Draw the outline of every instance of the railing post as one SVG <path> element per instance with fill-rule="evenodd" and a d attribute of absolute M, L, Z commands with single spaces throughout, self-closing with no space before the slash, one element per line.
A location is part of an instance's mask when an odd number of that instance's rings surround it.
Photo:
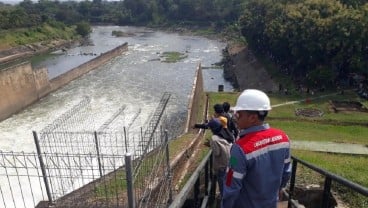
<path fill-rule="evenodd" d="M 331 178 L 327 176 L 326 176 L 325 180 L 323 193 L 322 208 L 328 208 L 329 206 L 330 197 L 331 183 Z"/>
<path fill-rule="evenodd" d="M 291 200 L 292 200 L 295 184 L 296 173 L 297 167 L 297 161 L 295 160 L 293 160 L 292 165 L 292 170 L 290 182 L 289 194 L 288 203 L 288 208 L 291 208 L 292 206 Z"/>
<path fill-rule="evenodd" d="M 99 144 L 98 142 L 97 133 L 98 132 L 94 131 L 95 146 L 96 146 L 97 157 L 99 169 L 100 177 L 102 177 L 103 176 L 102 171 L 101 161 L 100 156 Z"/>
<path fill-rule="evenodd" d="M 170 164 L 169 151 L 168 134 L 168 130 L 166 130 L 164 131 L 165 135 L 165 139 L 166 161 L 168 182 L 169 190 L 169 195 L 168 204 L 171 204 L 173 200 L 172 193 L 172 186 L 171 188 L 172 182 L 172 176 Z"/>
<path fill-rule="evenodd" d="M 209 180 L 210 182 L 209 177 L 210 177 L 209 174 L 210 176 L 209 171 L 209 161 L 208 161 L 205 166 L 205 195 L 208 196 L 209 194 L 208 192 Z"/>
<path fill-rule="evenodd" d="M 216 177 L 214 173 L 213 172 L 213 154 L 211 154 L 209 160 L 210 168 L 209 166 L 210 170 L 209 168 L 210 174 L 211 184 L 212 188 L 211 186 L 210 199 L 212 201 L 214 201 L 216 197 L 216 185 L 217 181 L 215 177 Z"/>
<path fill-rule="evenodd" d="M 126 173 L 127 187 L 128 206 L 130 208 L 135 208 L 135 203 L 134 190 L 133 175 L 133 171 L 131 153 L 126 153 L 125 158 Z"/>
<path fill-rule="evenodd" d="M 199 203 L 200 205 L 199 201 L 200 187 L 200 176 L 199 176 L 196 181 L 194 187 L 194 206 L 195 208 L 199 207 Z"/>
<path fill-rule="evenodd" d="M 45 185 L 46 190 L 50 205 L 51 203 L 52 205 L 52 198 L 51 191 L 47 177 L 46 170 L 42 156 L 37 133 L 34 131 L 33 130 L 33 135 L 36 147 L 38 157 L 40 164 L 42 174 Z"/>

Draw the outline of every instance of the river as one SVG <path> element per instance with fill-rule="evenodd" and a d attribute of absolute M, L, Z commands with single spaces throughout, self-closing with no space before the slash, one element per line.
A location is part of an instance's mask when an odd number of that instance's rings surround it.
<path fill-rule="evenodd" d="M 170 105 L 168 109 L 179 125 L 183 124 L 187 112 L 188 98 L 192 87 L 194 75 L 197 66 L 200 62 L 207 69 L 203 69 L 205 91 L 217 91 L 219 84 L 224 85 L 224 91 L 233 91 L 230 83 L 225 81 L 222 76 L 223 70 L 207 68 L 221 60 L 221 50 L 225 47 L 225 43 L 201 37 L 189 36 L 163 32 L 137 27 L 95 26 L 91 35 L 93 46 L 81 46 L 67 50 L 65 54 L 52 55 L 39 64 L 48 67 L 50 79 L 94 57 L 98 54 L 108 51 L 123 43 L 128 42 L 128 52 L 114 59 L 108 63 L 74 81 L 57 91 L 47 96 L 36 103 L 0 123 L 0 151 L 16 151 L 35 152 L 35 146 L 33 140 L 32 131 L 40 131 L 87 96 L 91 99 L 89 114 L 94 118 L 86 130 L 96 130 L 123 105 L 127 106 L 127 114 L 136 112 L 138 108 L 142 110 L 141 124 L 143 124 L 156 107 L 163 93 L 167 91 L 171 93 Z M 187 58 L 175 63 L 164 63 L 158 60 L 163 52 L 175 51 L 187 54 Z M 111 35 L 113 29 L 135 34 L 130 37 L 115 37 Z"/>

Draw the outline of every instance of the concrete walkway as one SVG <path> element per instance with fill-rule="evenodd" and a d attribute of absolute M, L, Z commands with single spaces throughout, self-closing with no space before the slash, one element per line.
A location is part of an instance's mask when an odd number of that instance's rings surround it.
<path fill-rule="evenodd" d="M 322 142 L 314 141 L 293 141 L 292 139 L 291 144 L 292 149 L 308 150 L 313 151 L 325 152 L 334 153 L 364 155 L 368 155 L 368 146 L 363 145 L 359 144 L 339 143 L 320 141 Z"/>
<path fill-rule="evenodd" d="M 294 101 L 284 102 L 286 103 L 276 104 L 271 106 L 272 108 L 288 105 L 299 103 L 306 102 L 306 98 L 304 99 Z M 332 95 L 336 95 L 339 93 L 331 93 L 333 94 L 329 94 L 313 97 L 308 97 L 309 102 L 310 101 L 325 97 L 334 96 Z"/>

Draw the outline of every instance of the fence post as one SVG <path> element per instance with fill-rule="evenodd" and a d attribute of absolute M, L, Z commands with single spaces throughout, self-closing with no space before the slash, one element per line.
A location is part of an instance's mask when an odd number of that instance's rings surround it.
<path fill-rule="evenodd" d="M 97 133 L 98 132 L 94 131 L 94 135 L 96 148 L 97 156 L 98 163 L 100 176 L 101 177 L 103 176 L 102 171 L 101 163 L 100 154 L 99 146 L 98 142 Z"/>
<path fill-rule="evenodd" d="M 33 135 L 36 147 L 37 153 L 39 160 L 42 174 L 45 185 L 46 190 L 50 205 L 51 203 L 52 205 L 52 197 L 50 188 L 49 183 L 47 179 L 46 171 L 44 163 L 42 156 L 37 133 L 34 131 L 33 130 Z"/>
<path fill-rule="evenodd" d="M 292 206 L 291 200 L 292 200 L 295 184 L 296 173 L 297 167 L 297 161 L 295 160 L 293 160 L 292 165 L 292 170 L 290 182 L 289 194 L 288 203 L 288 208 L 291 208 Z"/>
<path fill-rule="evenodd" d="M 166 149 L 165 147 L 166 153 L 167 172 L 169 191 L 169 196 L 168 203 L 171 204 L 173 200 L 172 195 L 172 186 L 171 188 L 172 182 L 172 176 L 170 164 L 169 151 L 168 134 L 168 130 L 166 130 L 164 131 L 165 135 L 165 141 Z"/>
<path fill-rule="evenodd" d="M 326 175 L 324 186 L 323 197 L 322 204 L 322 208 L 328 208 L 329 206 L 330 197 L 331 183 L 331 178 L 327 176 Z"/>
<path fill-rule="evenodd" d="M 123 127 L 124 133 L 124 138 L 125 144 L 126 154 L 128 152 L 128 148 L 127 137 L 126 127 L 125 126 Z"/>
<path fill-rule="evenodd" d="M 134 189 L 133 176 L 132 169 L 133 171 L 132 162 L 131 153 L 126 153 L 125 158 L 126 173 L 127 187 L 128 205 L 129 208 L 135 208 L 135 204 Z"/>

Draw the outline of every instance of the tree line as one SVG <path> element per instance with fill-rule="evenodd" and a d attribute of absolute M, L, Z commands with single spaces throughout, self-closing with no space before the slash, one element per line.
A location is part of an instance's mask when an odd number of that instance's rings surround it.
<path fill-rule="evenodd" d="M 316 85 L 323 84 L 332 84 L 336 77 L 344 77 L 353 72 L 362 73 L 367 72 L 368 62 L 368 3 L 364 0 L 214 0 L 131 0 L 117 1 L 87 0 L 79 2 L 68 1 L 64 2 L 45 0 L 39 0 L 36 4 L 30 0 L 25 0 L 17 5 L 0 4 L 0 29 L 5 30 L 26 27 L 34 27 L 48 22 L 69 25 L 79 24 L 81 28 L 80 33 L 88 33 L 88 29 L 82 30 L 87 26 L 79 22 L 94 24 L 137 25 L 151 26 L 156 25 L 176 25 L 180 23 L 211 26 L 221 29 L 229 25 L 237 25 L 253 51 L 266 55 L 286 72 L 296 79 L 306 79 Z"/>
<path fill-rule="evenodd" d="M 250 0 L 245 8 L 243 15 L 240 19 L 241 31 L 248 41 L 252 49 L 266 55 L 276 63 L 280 65 L 282 69 L 296 79 L 306 80 L 309 86 L 335 85 L 340 81 L 347 78 L 351 73 L 367 74 L 368 70 L 368 3 L 356 1 L 320 0 L 288 0 L 284 1 L 262 0 Z"/>
<path fill-rule="evenodd" d="M 80 2 L 70 1 L 64 2 L 45 0 L 39 0 L 36 4 L 30 0 L 25 0 L 14 6 L 4 4 L 0 4 L 0 29 L 6 29 L 35 26 L 47 21 L 53 20 L 62 22 L 66 24 L 74 24 L 82 20 L 93 24 L 100 23 L 122 25 L 130 24 L 139 25 L 154 25 L 163 24 L 180 21 L 195 21 L 196 23 L 210 24 L 219 22 L 225 23 L 237 21 L 241 13 L 241 6 L 244 0 L 140 0 L 108 1 L 95 0 L 91 1 L 86 0 Z"/>

